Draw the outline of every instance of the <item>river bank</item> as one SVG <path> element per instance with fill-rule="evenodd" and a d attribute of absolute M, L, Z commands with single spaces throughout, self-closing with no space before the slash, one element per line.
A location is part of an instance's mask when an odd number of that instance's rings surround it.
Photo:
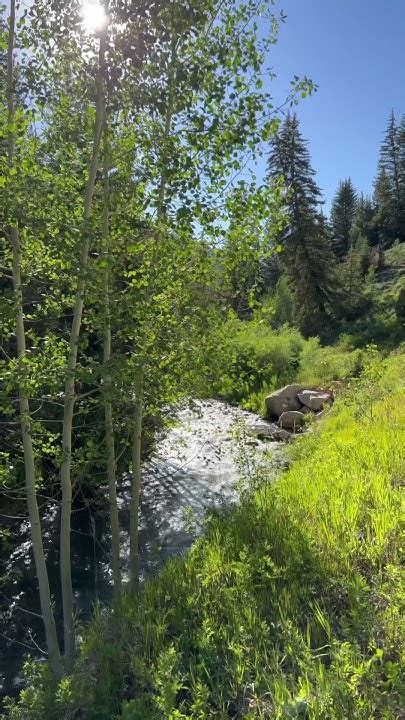
<path fill-rule="evenodd" d="M 252 466 L 265 456 L 267 462 L 273 462 L 274 472 L 285 463 L 285 447 L 282 443 L 263 440 L 252 436 L 246 428 L 262 421 L 254 414 L 217 400 L 187 402 L 177 411 L 177 420 L 158 442 L 152 455 L 144 465 L 140 523 L 140 566 L 142 580 L 151 576 L 171 557 L 185 552 L 203 531 L 205 513 L 231 505 L 238 498 L 240 474 L 239 456 L 250 457 Z M 21 687 L 20 671 L 25 657 L 29 655 L 37 660 L 43 657 L 43 632 L 28 524 L 25 520 L 18 524 L 18 542 L 1 559 L 2 572 L 0 638 L 0 693 L 15 695 Z M 79 622 L 90 619 L 95 601 L 106 604 L 111 600 L 110 540 L 107 502 L 102 502 L 93 507 L 79 506 L 72 514 L 72 545 L 74 593 Z M 52 593 L 56 608 L 61 604 L 59 584 L 59 510 L 57 502 L 50 502 L 42 517 L 43 534 Z M 130 475 L 123 475 L 118 486 L 118 501 L 120 510 L 122 558 L 124 578 L 129 556 L 129 531 Z"/>

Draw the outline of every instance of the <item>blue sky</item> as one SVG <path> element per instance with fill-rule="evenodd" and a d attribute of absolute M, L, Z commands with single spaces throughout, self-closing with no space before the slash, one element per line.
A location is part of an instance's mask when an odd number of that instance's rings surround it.
<path fill-rule="evenodd" d="M 310 142 L 310 150 L 319 185 L 324 191 L 327 209 L 340 179 L 350 176 L 359 191 L 371 192 L 378 158 L 380 144 L 392 107 L 398 116 L 405 114 L 405 0 L 277 0 L 275 6 L 276 11 L 283 9 L 287 14 L 287 22 L 281 25 L 278 43 L 271 52 L 271 61 L 279 78 L 269 87 L 279 101 L 288 89 L 289 81 L 294 74 L 309 76 L 319 87 L 316 94 L 300 103 L 297 109 L 303 134 Z"/>

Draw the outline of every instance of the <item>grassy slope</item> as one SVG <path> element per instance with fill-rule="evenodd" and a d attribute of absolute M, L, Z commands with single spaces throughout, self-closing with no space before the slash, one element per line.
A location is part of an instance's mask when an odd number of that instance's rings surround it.
<path fill-rule="evenodd" d="M 384 253 L 384 266 L 375 276 L 375 282 L 371 288 L 372 306 L 365 316 L 357 320 L 346 329 L 353 341 L 359 348 L 370 342 L 377 343 L 380 347 L 393 348 L 405 340 L 405 331 L 404 318 L 397 315 L 397 303 L 401 288 L 405 288 L 405 243 L 395 245 Z"/>
<path fill-rule="evenodd" d="M 405 355 L 397 354 L 382 363 L 374 363 L 336 404 L 328 419 L 294 446 L 292 467 L 272 486 L 264 482 L 224 517 L 213 519 L 207 537 L 197 543 L 187 558 L 171 562 L 135 603 L 127 602 L 119 613 L 97 617 L 87 635 L 74 677 L 61 683 L 55 709 L 46 673 L 37 680 L 36 689 L 27 692 L 25 704 L 31 709 L 11 711 L 10 718 L 89 718 L 100 720 L 118 716 L 130 720 L 297 718 L 351 720 L 400 718 L 401 677 L 400 672 L 401 633 L 400 534 L 400 489 L 404 478 L 405 394 Z"/>

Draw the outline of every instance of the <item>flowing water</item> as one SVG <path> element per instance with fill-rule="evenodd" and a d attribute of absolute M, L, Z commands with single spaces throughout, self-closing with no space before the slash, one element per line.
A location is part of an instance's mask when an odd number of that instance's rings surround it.
<path fill-rule="evenodd" d="M 176 423 L 159 442 L 153 455 L 144 466 L 140 519 L 140 566 L 143 579 L 154 573 L 165 560 L 188 549 L 196 536 L 203 531 L 206 510 L 227 505 L 237 499 L 239 472 L 238 456 L 243 446 L 258 463 L 265 453 L 271 452 L 275 468 L 283 463 L 283 447 L 279 443 L 262 441 L 236 429 L 259 420 L 256 416 L 218 401 L 194 401 L 178 411 Z M 25 657 L 44 658 L 44 644 L 42 622 L 39 614 L 38 591 L 33 564 L 28 522 L 22 521 L 19 531 L 19 542 L 7 558 L 2 558 L 1 576 L 7 581 L 1 585 L 0 625 L 0 695 L 15 695 L 21 686 L 20 670 Z M 110 540 L 107 508 L 99 510 L 94 516 L 89 508 L 80 508 L 72 514 L 72 556 L 73 580 L 76 606 L 80 619 L 89 619 L 95 600 L 105 603 L 111 598 L 111 573 L 109 563 Z M 59 520 L 58 505 L 48 507 L 43 517 L 43 533 L 51 587 L 55 608 L 60 609 L 58 540 Z M 129 522 L 130 476 L 124 476 L 120 481 L 118 492 L 124 577 L 127 568 L 129 549 Z"/>

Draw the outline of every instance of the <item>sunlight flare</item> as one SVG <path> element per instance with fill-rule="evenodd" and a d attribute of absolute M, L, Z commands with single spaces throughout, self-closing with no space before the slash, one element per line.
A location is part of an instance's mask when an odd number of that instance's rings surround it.
<path fill-rule="evenodd" d="M 82 4 L 82 9 L 83 25 L 86 31 L 91 32 L 97 31 L 105 25 L 107 17 L 106 16 L 105 10 L 102 4 L 96 0 L 85 0 Z"/>

